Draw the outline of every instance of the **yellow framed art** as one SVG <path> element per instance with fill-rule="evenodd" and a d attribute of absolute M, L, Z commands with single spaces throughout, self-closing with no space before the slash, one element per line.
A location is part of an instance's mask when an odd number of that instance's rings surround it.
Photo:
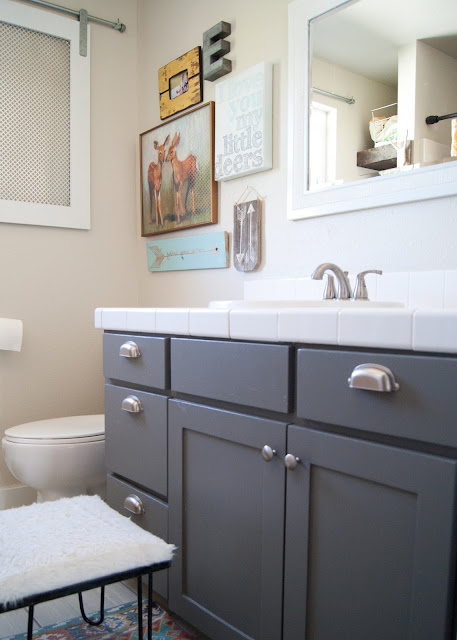
<path fill-rule="evenodd" d="M 203 98 L 203 87 L 201 77 L 201 47 L 196 47 L 159 69 L 158 75 L 159 79 L 160 109 L 160 117 L 162 120 L 201 102 Z"/>

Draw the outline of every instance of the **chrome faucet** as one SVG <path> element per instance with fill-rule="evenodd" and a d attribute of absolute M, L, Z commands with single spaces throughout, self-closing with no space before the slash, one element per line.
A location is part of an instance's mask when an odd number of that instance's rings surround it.
<path fill-rule="evenodd" d="M 333 298 L 346 300 L 351 298 L 351 287 L 349 279 L 346 272 L 343 272 L 343 270 L 335 264 L 331 263 L 323 263 L 315 269 L 311 276 L 311 279 L 322 280 L 325 273 L 329 271 L 333 273 L 337 280 L 339 285 L 337 294 L 333 293 Z M 329 274 L 329 283 L 332 283 L 333 279 Z M 328 298 L 329 296 L 324 294 L 324 298 Z"/>

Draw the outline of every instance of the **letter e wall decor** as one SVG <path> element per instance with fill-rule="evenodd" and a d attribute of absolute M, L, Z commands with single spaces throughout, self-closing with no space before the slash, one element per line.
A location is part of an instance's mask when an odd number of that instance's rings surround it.
<path fill-rule="evenodd" d="M 222 21 L 203 33 L 203 76 L 205 80 L 214 81 L 220 77 L 231 72 L 232 68 L 232 61 L 223 57 L 230 52 L 230 43 L 223 39 L 231 34 L 231 27 L 230 23 Z"/>

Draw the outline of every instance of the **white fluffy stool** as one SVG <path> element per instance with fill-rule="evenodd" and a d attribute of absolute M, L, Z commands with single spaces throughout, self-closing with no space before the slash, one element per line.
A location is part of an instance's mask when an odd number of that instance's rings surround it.
<path fill-rule="evenodd" d="M 134 577 L 138 577 L 138 608 L 139 640 L 143 639 L 142 622 L 142 576 L 148 575 L 148 638 L 152 637 L 151 627 L 152 617 L 152 573 L 169 566 L 175 547 L 141 528 L 111 508 L 98 497 L 85 495 L 0 511 L 0 613 L 29 606 L 28 639 L 32 639 L 33 607 L 38 603 L 75 593 L 79 594 L 81 613 L 87 623 L 97 625 L 103 621 L 103 612 L 97 621 L 89 620 L 84 613 L 81 592 L 96 587 L 101 587 L 101 609 L 103 610 L 105 585 Z"/>

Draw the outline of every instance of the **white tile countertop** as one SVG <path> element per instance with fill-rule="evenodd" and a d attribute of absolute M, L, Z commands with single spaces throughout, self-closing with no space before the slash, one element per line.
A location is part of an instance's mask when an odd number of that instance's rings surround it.
<path fill-rule="evenodd" d="M 382 348 L 445 353 L 457 353 L 457 307 L 441 308 L 413 308 L 393 307 L 363 308 L 358 302 L 357 307 L 349 305 L 340 306 L 336 305 L 326 308 L 322 305 L 318 307 L 236 308 L 229 309 L 205 308 L 96 308 L 95 313 L 95 327 L 100 329 L 133 332 L 277 342 Z"/>

